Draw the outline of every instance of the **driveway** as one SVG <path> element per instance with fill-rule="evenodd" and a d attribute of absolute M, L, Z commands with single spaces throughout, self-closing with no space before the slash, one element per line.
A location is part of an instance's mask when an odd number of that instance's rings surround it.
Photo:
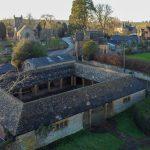
<path fill-rule="evenodd" d="M 74 49 L 74 45 L 71 37 L 65 37 L 61 39 L 68 44 L 68 48 L 60 50 L 50 50 L 48 53 L 49 56 L 56 55 L 67 54 L 71 54 L 72 56 Z"/>

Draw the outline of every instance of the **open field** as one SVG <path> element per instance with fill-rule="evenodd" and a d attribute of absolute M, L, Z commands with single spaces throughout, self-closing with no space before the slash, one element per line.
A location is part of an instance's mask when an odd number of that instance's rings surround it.
<path fill-rule="evenodd" d="M 145 61 L 150 62 L 150 53 L 140 53 L 142 54 L 137 54 L 129 55 L 126 57 L 131 58 Z"/>

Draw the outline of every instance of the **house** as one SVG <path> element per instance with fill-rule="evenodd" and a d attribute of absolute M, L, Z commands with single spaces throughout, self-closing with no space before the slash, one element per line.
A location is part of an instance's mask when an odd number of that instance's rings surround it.
<path fill-rule="evenodd" d="M 125 44 L 130 45 L 133 43 L 139 43 L 140 41 L 139 37 L 135 34 L 130 34 L 132 35 L 125 36 L 117 35 L 113 35 L 109 41 L 109 43 L 117 45 Z"/>
<path fill-rule="evenodd" d="M 23 16 L 21 14 L 21 17 L 16 17 L 14 14 L 14 38 L 16 41 L 17 37 L 17 32 L 22 28 L 23 24 Z"/>
<path fill-rule="evenodd" d="M 148 27 L 141 29 L 141 35 L 142 39 L 146 40 L 150 40 L 150 26 L 146 26 Z"/>
<path fill-rule="evenodd" d="M 16 17 L 14 14 L 14 30 L 17 32 L 23 25 L 23 16 L 21 14 L 21 17 Z"/>
<path fill-rule="evenodd" d="M 85 38 L 87 40 L 92 40 L 96 42 L 97 42 L 100 40 L 98 39 L 104 37 L 104 35 L 101 31 L 93 30 L 91 31 L 87 31 Z"/>
<path fill-rule="evenodd" d="M 105 54 L 109 53 L 109 46 L 107 41 L 106 38 L 102 37 L 100 37 L 98 42 L 100 53 Z"/>
<path fill-rule="evenodd" d="M 77 62 L 69 62 L 67 63 L 58 63 L 55 65 L 52 64 L 45 68 L 23 72 L 20 75 L 20 80 L 23 79 L 22 82 L 17 83 L 15 87 L 11 93 L 7 95 L 6 91 L 9 87 L 17 78 L 16 74 L 8 76 L 2 81 L 0 81 L 0 138 L 6 140 L 10 140 L 9 144 L 5 146 L 6 150 L 8 147 L 12 150 L 17 149 L 21 150 L 26 149 L 36 149 L 49 144 L 62 138 L 77 132 L 85 128 L 91 128 L 92 126 L 96 126 L 102 123 L 105 119 L 113 116 L 125 110 L 145 97 L 145 85 L 142 81 L 124 74 L 99 68 L 85 63 Z M 23 77 L 27 76 L 27 78 Z"/>
<path fill-rule="evenodd" d="M 29 27 L 25 25 L 17 32 L 17 39 L 20 40 L 25 39 L 34 41 L 35 40 L 36 40 L 34 31 Z"/>
<path fill-rule="evenodd" d="M 63 64 L 66 63 L 75 62 L 75 58 L 73 56 L 65 54 L 61 54 L 59 57 L 59 55 L 55 55 L 47 57 L 32 58 L 30 59 L 25 60 L 24 64 L 23 65 L 23 69 L 24 71 L 35 70 L 50 67 L 48 66 L 56 65 L 60 63 L 62 64 L 63 62 Z"/>

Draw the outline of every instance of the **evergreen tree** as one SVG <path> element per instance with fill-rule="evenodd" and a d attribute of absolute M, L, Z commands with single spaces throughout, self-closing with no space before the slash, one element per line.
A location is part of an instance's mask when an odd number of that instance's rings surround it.
<path fill-rule="evenodd" d="M 0 22 L 0 39 L 5 40 L 6 38 L 6 27 L 4 23 L 2 22 Z"/>
<path fill-rule="evenodd" d="M 79 30 L 86 29 L 89 15 L 91 11 L 95 9 L 94 6 L 93 1 L 91 0 L 74 0 L 73 3 L 71 13 L 69 20 L 69 27 L 72 28 L 70 29 L 74 31 L 78 29 Z"/>

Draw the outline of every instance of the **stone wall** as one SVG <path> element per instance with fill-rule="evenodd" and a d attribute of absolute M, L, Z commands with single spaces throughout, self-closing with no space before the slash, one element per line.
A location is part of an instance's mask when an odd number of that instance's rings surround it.
<path fill-rule="evenodd" d="M 45 145 L 49 145 L 48 144 L 58 140 L 59 139 L 63 138 L 67 136 L 75 133 L 83 129 L 83 113 L 81 113 L 76 115 L 75 115 L 67 119 L 68 121 L 68 126 L 57 131 L 52 131 L 48 133 L 47 137 L 43 138 L 42 137 L 38 135 L 37 138 L 38 146 L 40 147 Z"/>
<path fill-rule="evenodd" d="M 98 67 L 103 68 L 106 70 L 110 70 L 115 71 L 119 73 L 124 73 L 132 75 L 132 76 L 143 80 L 147 80 L 150 81 L 150 76 L 144 73 L 135 71 L 133 70 L 125 69 L 125 73 L 124 70 L 124 68 L 119 67 L 107 64 L 104 64 L 96 61 L 92 61 L 87 63 Z"/>
<path fill-rule="evenodd" d="M 114 71 L 103 69 L 105 68 L 101 68 L 93 66 L 86 64 L 75 63 L 75 75 L 81 77 L 82 77 L 86 79 L 98 82 L 102 82 L 116 79 L 127 76 L 125 75 Z"/>
<path fill-rule="evenodd" d="M 60 129 L 56 131 L 50 131 L 47 127 L 47 131 L 41 132 L 40 133 L 36 131 L 32 131 L 25 134 L 21 135 L 17 137 L 15 142 L 10 144 L 10 145 L 6 147 L 6 150 L 33 150 L 47 145 L 51 143 L 67 136 L 75 133 L 83 129 L 83 113 L 81 113 L 76 115 L 75 115 L 71 117 L 67 118 L 68 122 L 68 126 L 64 128 Z"/>
<path fill-rule="evenodd" d="M 129 102 L 125 103 L 123 103 L 123 99 L 127 97 L 125 97 L 121 98 L 117 100 L 113 101 L 113 112 L 111 113 L 115 114 L 119 113 L 127 109 L 139 101 L 145 98 L 145 90 L 138 92 L 130 95 L 130 99 L 131 98 Z"/>

